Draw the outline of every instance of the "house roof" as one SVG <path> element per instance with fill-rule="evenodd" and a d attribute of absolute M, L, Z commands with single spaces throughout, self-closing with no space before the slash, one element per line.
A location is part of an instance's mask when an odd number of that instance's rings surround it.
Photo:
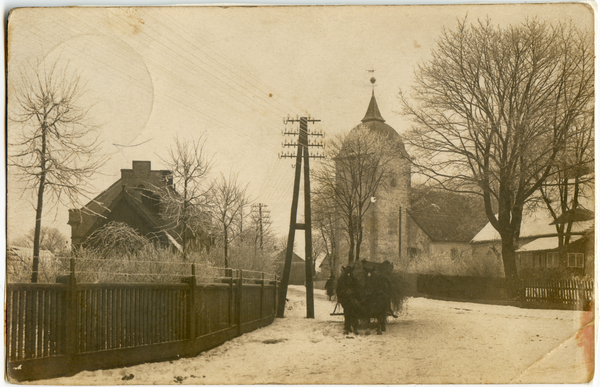
<path fill-rule="evenodd" d="M 469 242 L 487 222 L 482 199 L 476 195 L 462 194 L 430 188 L 422 188 L 413 190 L 411 207 L 407 212 L 416 224 L 435 242 Z"/>
<path fill-rule="evenodd" d="M 105 212 L 106 214 L 114 210 L 121 201 L 125 201 L 129 204 L 129 208 L 144 219 L 145 222 L 152 228 L 157 236 L 164 235 L 169 242 L 179 250 L 183 250 L 176 238 L 167 231 L 168 225 L 166 221 L 162 218 L 160 214 L 154 211 L 145 204 L 144 203 L 144 197 L 147 193 L 142 189 L 122 186 L 120 192 L 108 203 Z M 98 218 L 94 227 L 90 228 L 86 237 L 99 227 L 105 222 L 105 218 Z"/>
<path fill-rule="evenodd" d="M 528 238 L 557 235 L 556 226 L 552 224 L 553 220 L 548 211 L 544 207 L 523 216 L 520 233 L 520 238 Z M 502 239 L 496 229 L 489 222 L 479 231 L 471 241 L 473 243 L 498 241 Z M 594 227 L 594 219 L 578 222 L 573 223 L 571 233 L 583 233 Z"/>
<path fill-rule="evenodd" d="M 325 257 L 326 259 L 327 255 L 326 253 L 320 253 L 315 259 L 315 266 L 318 270 L 318 272 L 321 268 L 321 266 L 325 261 Z"/>
<path fill-rule="evenodd" d="M 538 238 L 531 242 L 524 245 L 520 248 L 514 252 L 523 252 L 540 251 L 553 250 L 558 249 L 558 238 L 555 236 L 551 237 L 546 237 Z M 572 243 L 582 238 L 582 236 L 572 236 L 569 241 Z"/>
<path fill-rule="evenodd" d="M 590 220 L 594 219 L 594 213 L 591 211 L 581 207 L 580 207 L 567 211 L 559 216 L 550 224 L 563 224 L 571 222 L 577 222 Z"/>
<path fill-rule="evenodd" d="M 285 262 L 286 253 L 286 249 L 283 249 L 278 253 L 276 257 L 275 262 Z M 294 252 L 292 258 L 292 262 L 300 262 L 304 263 L 305 262 L 304 259 Z"/>

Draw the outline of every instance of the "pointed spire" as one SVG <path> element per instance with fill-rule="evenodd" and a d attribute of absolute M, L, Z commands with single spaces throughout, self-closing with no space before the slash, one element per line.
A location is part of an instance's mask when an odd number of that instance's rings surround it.
<path fill-rule="evenodd" d="M 374 95 L 374 91 L 373 89 L 371 99 L 366 113 L 363 119 L 362 120 L 363 123 L 371 121 L 374 121 L 385 122 L 385 121 L 381 115 Z"/>

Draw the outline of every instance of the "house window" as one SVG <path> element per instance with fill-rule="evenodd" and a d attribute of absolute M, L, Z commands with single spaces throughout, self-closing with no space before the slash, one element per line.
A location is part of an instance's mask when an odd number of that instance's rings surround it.
<path fill-rule="evenodd" d="M 557 252 L 552 252 L 547 254 L 547 267 L 551 268 L 554 267 L 559 267 L 559 253 Z"/>
<path fill-rule="evenodd" d="M 538 268 L 546 267 L 546 254 L 544 253 L 535 253 L 533 256 L 533 267 L 540 267 Z"/>
<path fill-rule="evenodd" d="M 532 265 L 532 257 L 530 253 L 521 253 L 520 255 L 519 253 L 520 266 L 523 268 L 531 267 Z"/>
<path fill-rule="evenodd" d="M 417 256 L 418 250 L 417 248 L 413 247 L 409 247 L 408 249 L 408 253 L 410 258 L 415 258 Z"/>
<path fill-rule="evenodd" d="M 567 265 L 568 267 L 572 267 L 583 268 L 584 266 L 584 254 L 580 253 L 568 253 L 568 260 Z"/>

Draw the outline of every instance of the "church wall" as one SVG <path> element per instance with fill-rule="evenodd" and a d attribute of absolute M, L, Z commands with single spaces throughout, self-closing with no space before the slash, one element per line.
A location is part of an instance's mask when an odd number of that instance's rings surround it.
<path fill-rule="evenodd" d="M 431 244 L 430 254 L 435 255 L 445 255 L 466 258 L 470 258 L 472 255 L 472 249 L 469 243 L 465 242 L 464 243 L 458 242 L 436 242 Z"/>
<path fill-rule="evenodd" d="M 407 253 L 407 260 L 418 258 L 429 255 L 430 253 L 431 240 L 427 234 L 421 230 L 421 229 L 414 221 L 410 216 L 408 216 L 407 223 L 408 230 Z"/>
<path fill-rule="evenodd" d="M 402 263 L 402 259 L 407 257 L 408 239 L 408 216 L 406 211 L 410 203 L 410 166 L 408 161 L 399 155 L 399 159 L 394 164 L 394 173 L 382 188 L 377 192 L 376 201 L 372 205 L 367 216 L 367 225 L 365 229 L 367 233 L 369 259 L 380 262 L 388 260 L 394 263 L 398 268 Z"/>

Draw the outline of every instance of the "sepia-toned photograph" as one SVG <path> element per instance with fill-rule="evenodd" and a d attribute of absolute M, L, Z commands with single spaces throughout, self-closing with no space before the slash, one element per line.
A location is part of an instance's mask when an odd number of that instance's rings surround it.
<path fill-rule="evenodd" d="M 595 359 L 595 52 L 596 4 L 568 3 L 438 5 L 37 7 L 11 9 L 6 20 L 6 144 L 5 381 L 11 384 L 66 385 L 207 385 L 550 384 L 590 383 L 593 379 Z"/>

